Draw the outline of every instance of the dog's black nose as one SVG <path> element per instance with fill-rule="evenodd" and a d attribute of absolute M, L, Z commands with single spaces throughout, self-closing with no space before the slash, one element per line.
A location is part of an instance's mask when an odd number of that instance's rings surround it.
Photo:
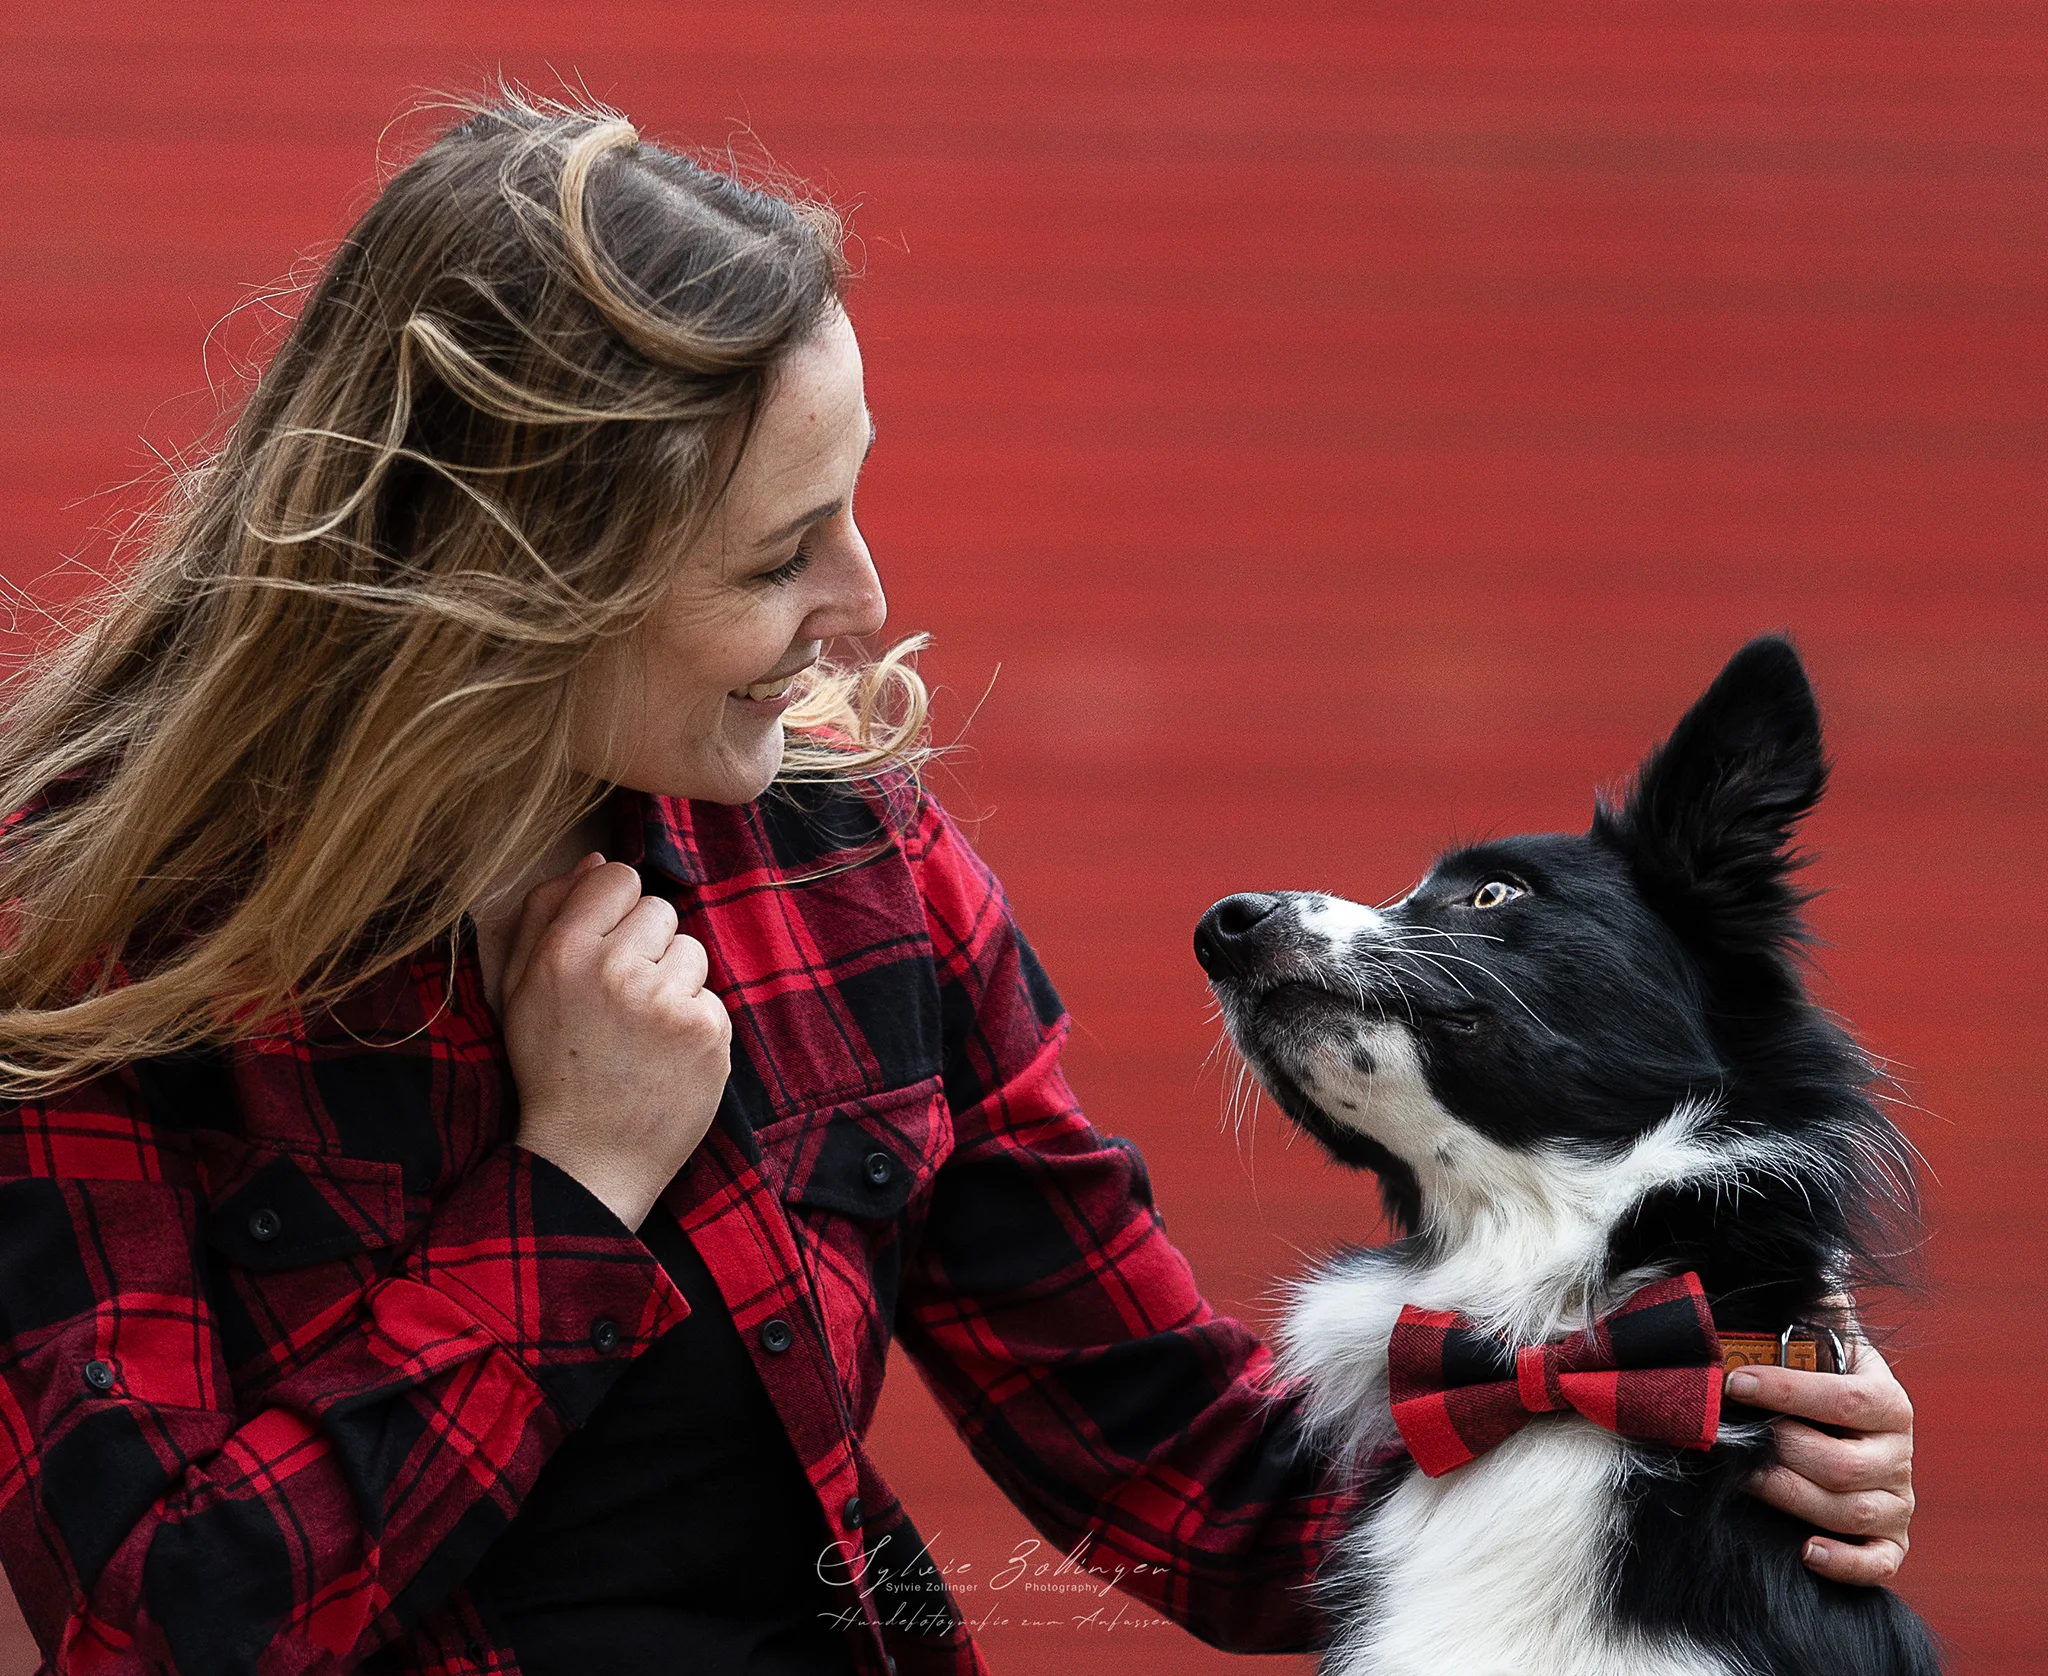
<path fill-rule="evenodd" d="M 1203 915 L 1194 932 L 1194 947 L 1197 960 L 1210 976 L 1217 977 L 1239 969 L 1250 946 L 1250 933 L 1282 905 L 1279 896 L 1257 893 L 1242 893 L 1222 899 Z"/>

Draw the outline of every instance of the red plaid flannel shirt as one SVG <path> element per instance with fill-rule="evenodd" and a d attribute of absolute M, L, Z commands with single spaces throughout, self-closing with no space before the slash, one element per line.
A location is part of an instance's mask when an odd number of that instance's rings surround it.
<path fill-rule="evenodd" d="M 50 1101 L 0 1108 L 0 1558 L 50 1668 L 70 1672 L 514 1671 L 502 1628 L 463 1584 L 553 1451 L 638 1352 L 688 1311 L 679 1291 L 626 1226 L 569 1175 L 515 1144 L 516 1094 L 467 926 L 454 959 L 439 945 L 323 1011 L 231 1047 L 132 1063 Z M 854 1658 L 866 1676 L 962 1676 L 985 1668 L 909 1520 L 863 1448 L 892 1335 L 900 1339 L 982 1465 L 1049 1541 L 1104 1570 L 1145 1565 L 1124 1587 L 1210 1642 L 1247 1652 L 1304 1649 L 1323 1637 L 1305 1589 L 1349 1504 L 1273 1389 L 1268 1354 L 1240 1324 L 1212 1313 L 1161 1226 L 1137 1151 L 1085 1120 L 1059 1069 L 1066 1018 L 988 871 L 930 800 L 888 821 L 873 795 L 837 788 L 730 808 L 620 791 L 612 797 L 615 848 L 703 943 L 734 1026 L 733 1075 L 716 1123 L 665 1197 L 711 1268 L 843 1549 Z"/>

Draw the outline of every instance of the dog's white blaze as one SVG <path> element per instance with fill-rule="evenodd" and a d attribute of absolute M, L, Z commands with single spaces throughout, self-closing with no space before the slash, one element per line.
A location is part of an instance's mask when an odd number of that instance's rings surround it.
<path fill-rule="evenodd" d="M 1627 1460 L 1619 1438 L 1583 1424 L 1532 1424 L 1475 1462 L 1434 1480 L 1412 1473 L 1372 1518 L 1349 1532 L 1339 1550 L 1340 1574 L 1370 1592 L 1372 1607 L 1359 1632 L 1339 1640 L 1323 1666 L 1325 1676 L 1675 1676 L 1735 1676 L 1735 1670 L 1684 1640 L 1621 1635 L 1604 1607 L 1622 1507 L 1618 1494 Z"/>
<path fill-rule="evenodd" d="M 1308 933 L 1326 937 L 1332 957 L 1342 958 L 1355 938 L 1366 934 L 1385 936 L 1390 922 L 1378 910 L 1340 897 L 1318 894 L 1305 899 L 1296 909 L 1297 923 Z"/>

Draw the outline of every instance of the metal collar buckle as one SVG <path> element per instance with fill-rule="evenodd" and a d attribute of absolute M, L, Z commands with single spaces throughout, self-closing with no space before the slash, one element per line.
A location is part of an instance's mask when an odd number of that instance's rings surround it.
<path fill-rule="evenodd" d="M 1777 1366 L 1789 1366 L 1789 1347 L 1796 1331 L 1802 1329 L 1814 1338 L 1816 1345 L 1824 1341 L 1831 1351 L 1833 1366 L 1820 1371 L 1845 1373 L 1849 1366 L 1843 1342 L 1838 1334 L 1829 1325 L 1794 1322 L 1787 1325 L 1779 1335 Z"/>

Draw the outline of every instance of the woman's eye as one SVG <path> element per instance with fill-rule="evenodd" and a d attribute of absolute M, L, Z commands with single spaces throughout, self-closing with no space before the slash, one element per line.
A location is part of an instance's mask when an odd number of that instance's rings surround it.
<path fill-rule="evenodd" d="M 1492 908 L 1503 904 L 1527 893 L 1525 887 L 1508 881 L 1492 880 L 1481 885 L 1468 900 L 1468 904 L 1475 908 Z"/>
<path fill-rule="evenodd" d="M 812 557 L 812 548 L 806 542 L 799 544 L 791 558 L 773 569 L 759 574 L 758 579 L 776 585 L 781 585 L 792 581 L 808 567 Z"/>

